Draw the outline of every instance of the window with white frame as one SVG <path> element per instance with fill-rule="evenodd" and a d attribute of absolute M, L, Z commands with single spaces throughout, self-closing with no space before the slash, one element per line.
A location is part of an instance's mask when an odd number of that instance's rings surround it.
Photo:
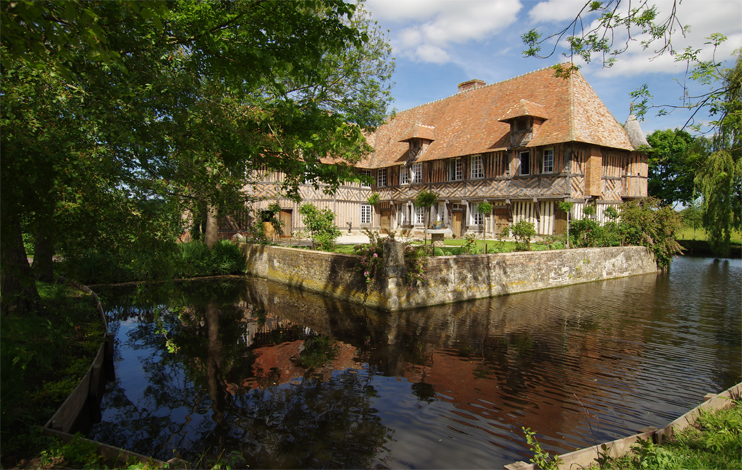
<path fill-rule="evenodd" d="M 372 206 L 370 205 L 362 204 L 361 207 L 361 213 L 360 224 L 362 225 L 367 224 L 371 224 L 372 222 Z"/>
<path fill-rule="evenodd" d="M 412 167 L 413 181 L 411 182 L 416 183 L 422 183 L 423 181 L 423 164 L 421 163 L 415 163 Z"/>
<path fill-rule="evenodd" d="M 360 174 L 363 176 L 370 177 L 372 177 L 372 173 L 371 170 L 360 170 Z M 369 188 L 372 186 L 371 185 L 365 182 L 362 182 L 361 185 L 362 188 Z"/>
<path fill-rule="evenodd" d="M 471 221 L 473 225 L 484 225 L 485 221 L 485 214 L 480 213 L 478 210 L 478 204 L 472 204 L 471 207 L 472 208 Z"/>
<path fill-rule="evenodd" d="M 476 155 L 471 157 L 471 161 L 470 176 L 471 179 L 475 179 L 484 178 L 484 169 L 482 157 L 481 155 Z"/>
<path fill-rule="evenodd" d="M 519 175 L 530 175 L 531 169 L 530 170 L 531 165 L 530 156 L 530 151 L 520 152 L 520 164 Z"/>
<path fill-rule="evenodd" d="M 424 224 L 425 222 L 425 211 L 423 207 L 421 207 L 415 206 L 415 224 Z"/>
<path fill-rule="evenodd" d="M 401 226 L 405 224 L 407 219 L 406 215 L 407 211 L 407 206 L 402 204 L 398 204 L 400 205 L 397 205 L 397 224 Z"/>
<path fill-rule="evenodd" d="M 377 187 L 383 187 L 387 186 L 387 168 L 382 168 L 377 170 L 377 179 L 376 181 Z"/>
<path fill-rule="evenodd" d="M 405 166 L 401 166 L 400 169 L 399 185 L 405 185 L 409 184 L 409 168 Z"/>
<path fill-rule="evenodd" d="M 553 149 L 545 149 L 543 152 L 543 173 L 554 173 L 554 153 Z"/>
<path fill-rule="evenodd" d="M 462 166 L 462 158 L 455 158 L 449 161 L 449 181 L 457 181 L 462 180 L 463 176 L 462 171 L 463 173 Z"/>

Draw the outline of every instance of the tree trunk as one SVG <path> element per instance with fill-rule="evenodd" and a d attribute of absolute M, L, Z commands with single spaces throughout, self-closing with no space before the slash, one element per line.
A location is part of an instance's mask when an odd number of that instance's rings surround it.
<path fill-rule="evenodd" d="M 31 266 L 33 273 L 38 280 L 49 283 L 54 282 L 53 265 L 54 245 L 52 236 L 51 215 L 47 216 L 40 216 L 37 222 L 37 226 L 34 249 L 34 257 L 32 266 Z"/>
<path fill-rule="evenodd" d="M 2 301 L 1 309 L 3 316 L 10 313 L 21 314 L 28 313 L 37 309 L 40 299 L 28 260 L 22 238 L 20 220 L 13 218 L 9 218 L 3 221 L 0 260 L 1 275 L 0 286 Z"/>
<path fill-rule="evenodd" d="M 221 376 L 222 346 L 222 342 L 219 336 L 219 309 L 215 303 L 212 301 L 207 304 L 205 315 L 205 319 L 207 331 L 208 345 L 206 370 L 207 380 L 207 389 L 212 402 L 212 408 L 214 412 L 212 416 L 215 422 L 219 425 L 223 422 L 225 403 L 224 397 L 225 391 Z"/>
<path fill-rule="evenodd" d="M 214 247 L 218 240 L 218 213 L 216 207 L 210 204 L 207 206 L 206 223 L 204 241 L 207 246 L 210 250 Z"/>

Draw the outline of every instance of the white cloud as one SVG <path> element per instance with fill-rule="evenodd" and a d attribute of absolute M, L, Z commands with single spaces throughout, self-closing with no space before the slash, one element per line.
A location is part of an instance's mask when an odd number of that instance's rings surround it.
<path fill-rule="evenodd" d="M 427 62 L 441 64 L 449 62 L 451 58 L 447 52 L 441 48 L 430 44 L 422 44 L 415 49 L 415 53 L 422 61 Z"/>
<path fill-rule="evenodd" d="M 573 20 L 580 11 L 586 5 L 586 0 L 547 0 L 549 1 L 540 2 L 531 9 L 528 14 L 531 20 L 537 23 L 549 23 L 567 21 Z"/>
<path fill-rule="evenodd" d="M 522 6 L 520 1 L 506 0 L 466 0 L 462 1 L 442 0 L 370 0 L 366 5 L 375 19 L 388 23 L 393 23 L 399 25 L 391 31 L 391 43 L 398 55 L 422 62 L 445 63 L 452 60 L 450 48 L 455 44 L 463 44 L 473 41 L 479 41 L 493 36 L 501 32 L 513 23 Z"/>

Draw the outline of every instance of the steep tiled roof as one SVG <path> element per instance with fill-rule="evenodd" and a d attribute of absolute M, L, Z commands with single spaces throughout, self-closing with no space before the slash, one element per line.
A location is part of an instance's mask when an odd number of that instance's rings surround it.
<path fill-rule="evenodd" d="M 510 124 L 499 120 L 505 117 L 516 117 L 517 113 L 547 118 L 537 129 L 527 147 L 532 147 L 571 141 L 575 141 L 628 150 L 634 149 L 626 133 L 578 71 L 567 79 L 555 77 L 553 69 L 549 67 L 494 84 L 485 86 L 397 113 L 367 139 L 374 148 L 374 153 L 358 165 L 365 168 L 379 168 L 404 163 L 409 146 L 404 140 L 413 136 L 412 131 L 420 124 L 434 128 L 434 139 L 416 161 L 426 161 L 486 152 L 509 147 Z"/>

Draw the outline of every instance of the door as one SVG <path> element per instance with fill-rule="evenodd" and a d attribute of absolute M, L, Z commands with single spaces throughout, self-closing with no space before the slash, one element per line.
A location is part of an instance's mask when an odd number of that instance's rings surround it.
<path fill-rule="evenodd" d="M 381 232 L 384 233 L 389 233 L 389 232 L 391 228 L 391 210 L 382 210 L 381 213 Z"/>
<path fill-rule="evenodd" d="M 508 226 L 509 222 L 509 212 L 508 208 L 504 207 L 496 207 L 494 210 L 495 223 L 496 233 L 499 234 Z"/>
<path fill-rule="evenodd" d="M 291 237 L 292 231 L 292 210 L 281 210 L 279 214 L 279 220 L 282 224 L 282 233 L 281 237 L 286 238 Z"/>
<path fill-rule="evenodd" d="M 453 215 L 453 234 L 458 237 L 462 237 L 463 217 L 463 211 L 454 211 L 452 215 Z"/>

